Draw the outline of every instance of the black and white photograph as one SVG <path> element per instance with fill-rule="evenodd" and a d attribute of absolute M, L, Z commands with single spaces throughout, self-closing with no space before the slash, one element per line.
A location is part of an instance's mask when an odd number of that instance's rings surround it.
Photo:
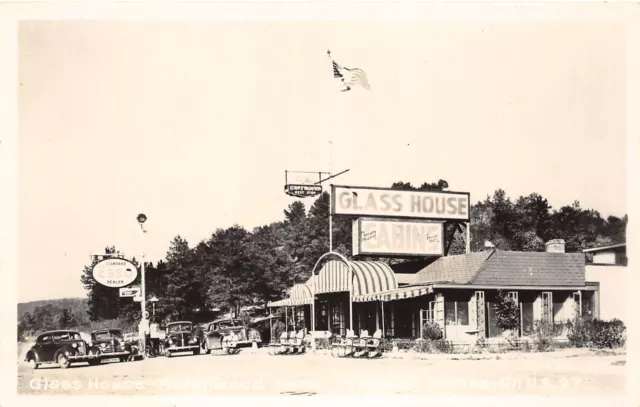
<path fill-rule="evenodd" d="M 537 8 L 460 6 L 450 13 L 372 2 L 363 17 L 337 3 L 320 16 L 312 4 L 246 4 L 232 12 L 233 2 L 186 19 L 181 8 L 161 18 L 107 14 L 87 6 L 70 17 L 54 13 L 20 17 L 2 33 L 12 32 L 15 66 L 8 70 L 16 106 L 2 115 L 13 118 L 15 137 L 2 137 L 4 241 L 5 308 L 3 357 L 12 378 L 13 405 L 36 404 L 46 396 L 55 397 L 56 405 L 84 396 L 217 397 L 273 396 L 296 403 L 328 397 L 374 397 L 393 405 L 394 398 L 409 397 L 428 403 L 438 397 L 508 397 L 517 400 L 590 400 L 607 406 L 630 402 L 631 353 L 638 266 L 631 250 L 639 200 L 633 183 L 638 160 L 638 131 L 630 118 L 638 83 L 638 11 L 623 4 L 593 3 L 594 10 L 560 3 Z M 293 10 L 309 9 L 296 18 Z"/>

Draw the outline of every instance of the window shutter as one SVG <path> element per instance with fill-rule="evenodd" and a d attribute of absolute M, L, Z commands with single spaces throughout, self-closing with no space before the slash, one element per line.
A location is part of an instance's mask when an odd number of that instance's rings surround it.
<path fill-rule="evenodd" d="M 541 301 L 542 311 L 541 316 L 543 322 L 552 323 L 553 321 L 553 311 L 552 292 L 542 292 L 542 303 Z"/>
<path fill-rule="evenodd" d="M 485 302 L 484 291 L 477 291 L 475 292 L 477 323 L 477 329 L 479 332 L 479 337 L 486 337 L 485 324 Z"/>
<path fill-rule="evenodd" d="M 438 293 L 436 296 L 435 309 L 435 321 L 440 327 L 446 338 L 445 327 L 444 297 L 442 293 Z"/>
<path fill-rule="evenodd" d="M 581 291 L 576 291 L 578 292 L 573 293 L 573 298 L 578 314 L 577 316 L 582 316 L 582 295 Z"/>

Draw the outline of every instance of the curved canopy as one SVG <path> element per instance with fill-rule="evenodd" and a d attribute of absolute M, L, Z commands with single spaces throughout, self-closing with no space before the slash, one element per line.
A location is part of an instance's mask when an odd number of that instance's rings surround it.
<path fill-rule="evenodd" d="M 369 295 L 361 299 L 354 299 L 354 301 L 371 301 L 376 300 L 385 302 L 404 299 L 417 297 L 433 293 L 433 286 L 410 286 L 408 287 L 401 287 L 394 290 L 387 291 Z"/>
<path fill-rule="evenodd" d="M 298 305 L 304 305 L 311 304 L 313 300 L 313 295 L 311 287 L 307 284 L 297 284 L 292 287 L 290 296 L 291 304 L 295 306 Z"/>
<path fill-rule="evenodd" d="M 339 292 L 348 292 L 350 287 L 349 278 L 353 270 L 353 297 L 355 301 L 365 301 L 365 298 L 370 294 L 393 290 L 398 288 L 398 283 L 392 270 L 387 264 L 380 262 L 352 261 L 347 263 L 333 260 L 326 262 L 319 272 L 315 282 L 316 294 Z"/>
<path fill-rule="evenodd" d="M 291 305 L 291 301 L 288 297 L 284 299 L 272 302 L 270 302 L 266 305 L 269 307 L 278 307 L 289 306 Z"/>

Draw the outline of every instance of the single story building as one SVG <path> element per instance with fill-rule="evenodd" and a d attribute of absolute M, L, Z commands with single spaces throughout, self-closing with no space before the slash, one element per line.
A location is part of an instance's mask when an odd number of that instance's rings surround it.
<path fill-rule="evenodd" d="M 370 334 L 381 328 L 385 337 L 398 338 L 421 338 L 423 325 L 428 322 L 439 324 L 447 340 L 464 341 L 475 335 L 489 338 L 503 336 L 495 323 L 496 294 L 500 289 L 516 300 L 520 308 L 521 336 L 530 335 L 536 321 L 544 321 L 560 326 L 579 313 L 598 316 L 598 285 L 585 282 L 585 256 L 581 253 L 564 253 L 564 245 L 554 240 L 547 248 L 547 252 L 518 252 L 495 250 L 441 257 L 420 267 L 403 264 L 391 266 L 381 262 L 350 261 L 343 258 L 327 260 L 309 282 L 293 286 L 289 298 L 268 305 L 295 307 L 296 322 L 310 331 L 320 331 L 344 335 L 350 326 L 357 333 L 366 329 Z"/>

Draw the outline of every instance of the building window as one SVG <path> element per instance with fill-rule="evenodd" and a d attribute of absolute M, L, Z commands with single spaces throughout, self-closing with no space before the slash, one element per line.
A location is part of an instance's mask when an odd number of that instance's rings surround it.
<path fill-rule="evenodd" d="M 315 308 L 316 327 L 313 328 L 322 331 L 324 330 L 329 331 L 328 316 L 328 304 L 325 300 L 318 304 L 319 306 Z"/>
<path fill-rule="evenodd" d="M 543 292 L 541 296 L 542 306 L 542 321 L 548 323 L 553 323 L 553 311 L 552 292 Z"/>
<path fill-rule="evenodd" d="M 469 301 L 445 301 L 445 321 L 446 325 L 469 325 Z"/>
<path fill-rule="evenodd" d="M 388 309 L 385 306 L 384 315 L 384 324 L 385 336 L 391 337 L 395 337 L 395 320 L 394 303 L 390 301 Z"/>
<path fill-rule="evenodd" d="M 330 329 L 332 333 L 337 333 L 340 335 L 346 335 L 346 330 L 344 308 L 342 302 L 331 303 L 331 325 Z"/>
<path fill-rule="evenodd" d="M 295 307 L 295 320 L 296 330 L 304 329 L 305 325 L 305 312 L 304 307 L 300 306 L 299 307 Z"/>

